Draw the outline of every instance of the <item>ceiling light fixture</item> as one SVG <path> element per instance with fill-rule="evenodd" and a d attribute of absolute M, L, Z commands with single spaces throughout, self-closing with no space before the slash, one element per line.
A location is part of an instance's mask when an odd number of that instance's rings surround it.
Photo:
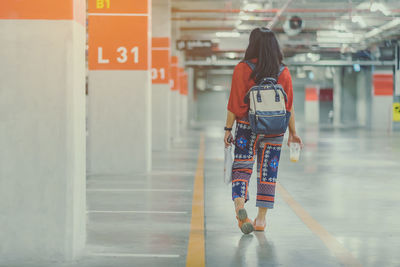
<path fill-rule="evenodd" d="M 243 9 L 246 11 L 248 11 L 252 12 L 256 10 L 261 8 L 260 4 L 254 3 L 247 3 L 249 4 L 245 4 Z"/>
<path fill-rule="evenodd" d="M 317 37 L 329 37 L 346 38 L 353 38 L 356 36 L 353 33 L 349 32 L 330 31 L 318 31 L 317 33 Z"/>
<path fill-rule="evenodd" d="M 336 22 L 333 27 L 335 30 L 340 31 L 348 32 L 348 28 L 347 27 L 344 23 L 340 23 Z"/>
<path fill-rule="evenodd" d="M 362 17 L 358 15 L 353 15 L 351 19 L 353 23 L 357 23 L 363 28 L 367 27 L 367 25 L 363 17 Z"/>
<path fill-rule="evenodd" d="M 254 29 L 254 25 L 248 25 L 242 24 L 236 27 L 239 31 L 240 30 L 243 31 L 250 30 Z"/>
<path fill-rule="evenodd" d="M 338 44 L 349 44 L 356 43 L 359 41 L 352 38 L 346 38 L 328 37 L 317 37 L 317 41 L 321 47 L 321 44 L 331 43 Z"/>
<path fill-rule="evenodd" d="M 232 53 L 227 53 L 226 56 L 231 59 L 235 59 L 237 56 L 237 54 L 235 53 L 230 52 Z"/>
<path fill-rule="evenodd" d="M 240 37 L 240 33 L 238 32 L 216 32 L 216 36 L 219 37 Z"/>
<path fill-rule="evenodd" d="M 378 11 L 382 12 L 385 16 L 387 16 L 391 14 L 391 12 L 384 4 L 380 3 L 373 2 L 370 7 L 370 11 L 372 12 L 376 12 Z"/>
<path fill-rule="evenodd" d="M 243 21 L 244 20 L 250 20 L 250 16 L 246 15 L 247 14 L 243 11 L 240 11 L 239 14 L 239 19 Z"/>

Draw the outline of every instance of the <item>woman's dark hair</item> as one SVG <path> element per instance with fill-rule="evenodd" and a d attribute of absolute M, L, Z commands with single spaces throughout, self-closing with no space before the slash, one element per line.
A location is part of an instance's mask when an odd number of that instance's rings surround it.
<path fill-rule="evenodd" d="M 278 41 L 275 35 L 272 31 L 267 28 L 257 28 L 252 31 L 249 38 L 249 44 L 246 50 L 244 60 L 258 59 L 257 60 L 256 66 L 252 73 L 250 77 L 252 79 L 257 83 L 262 79 L 266 77 L 271 77 L 277 79 L 280 67 L 282 63 L 283 57 Z"/>

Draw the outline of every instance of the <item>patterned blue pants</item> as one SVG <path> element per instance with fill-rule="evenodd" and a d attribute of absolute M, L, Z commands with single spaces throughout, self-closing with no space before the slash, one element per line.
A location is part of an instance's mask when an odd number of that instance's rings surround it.
<path fill-rule="evenodd" d="M 256 206 L 259 207 L 273 208 L 275 197 L 275 190 L 277 178 L 280 155 L 283 139 L 283 135 L 277 136 L 272 136 L 258 135 L 252 132 L 248 121 L 244 120 L 237 121 L 235 144 L 235 157 L 232 169 L 232 199 L 240 197 L 245 199 L 247 203 L 249 198 L 248 187 L 255 160 L 255 155 L 257 155 L 257 189 Z"/>

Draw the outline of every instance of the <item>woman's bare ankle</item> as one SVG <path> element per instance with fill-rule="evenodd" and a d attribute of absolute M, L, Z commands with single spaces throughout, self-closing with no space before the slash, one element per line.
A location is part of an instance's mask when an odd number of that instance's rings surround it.
<path fill-rule="evenodd" d="M 256 224 L 257 225 L 261 226 L 265 224 L 266 223 L 266 219 L 265 216 L 257 216 L 255 220 Z"/>
<path fill-rule="evenodd" d="M 245 200 L 244 198 L 237 198 L 234 200 L 235 210 L 237 214 L 238 210 L 244 208 Z"/>

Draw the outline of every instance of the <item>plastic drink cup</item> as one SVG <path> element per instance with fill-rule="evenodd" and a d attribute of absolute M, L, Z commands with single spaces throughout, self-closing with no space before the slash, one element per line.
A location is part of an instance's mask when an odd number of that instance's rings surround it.
<path fill-rule="evenodd" d="M 293 142 L 289 144 L 290 150 L 290 161 L 295 162 L 299 161 L 300 154 L 301 148 L 300 143 L 293 143 Z"/>

